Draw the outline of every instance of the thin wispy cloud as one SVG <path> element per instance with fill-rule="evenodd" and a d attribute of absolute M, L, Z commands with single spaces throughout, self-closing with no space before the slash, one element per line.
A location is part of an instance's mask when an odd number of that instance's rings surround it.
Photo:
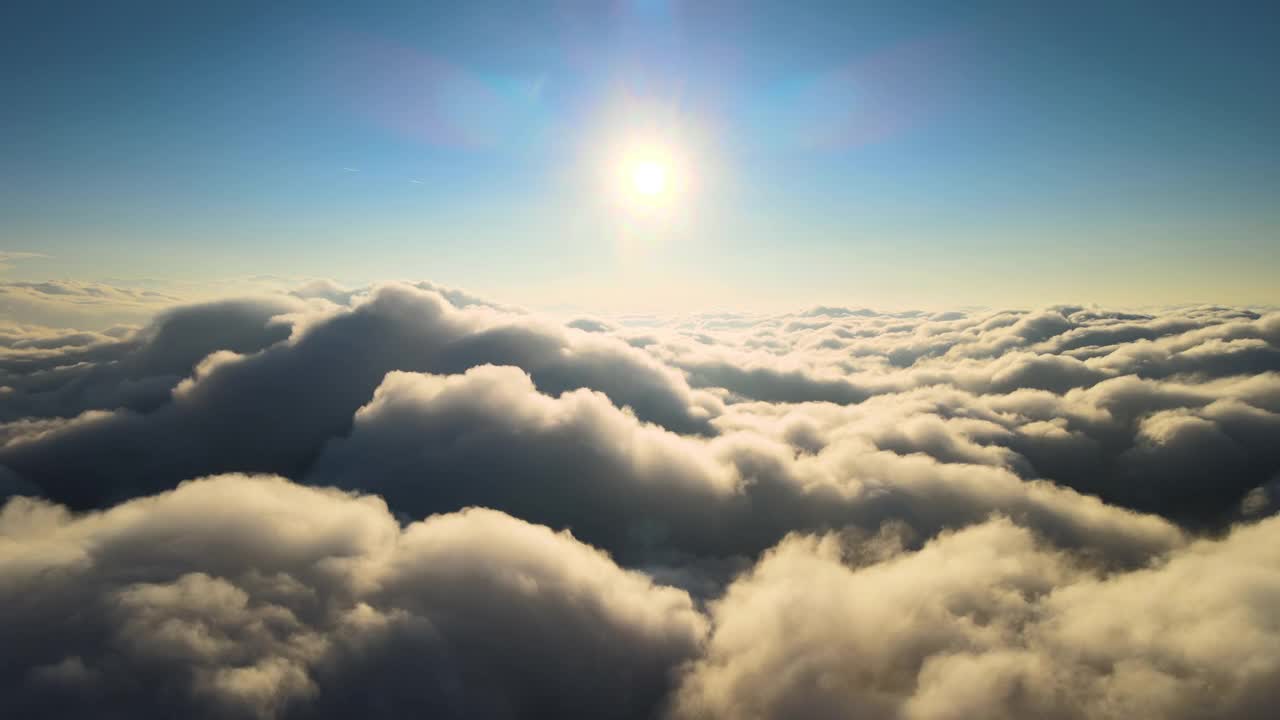
<path fill-rule="evenodd" d="M 51 256 L 42 253 L 18 251 L 0 251 L 0 271 L 11 269 L 14 262 L 32 259 L 47 259 Z"/>

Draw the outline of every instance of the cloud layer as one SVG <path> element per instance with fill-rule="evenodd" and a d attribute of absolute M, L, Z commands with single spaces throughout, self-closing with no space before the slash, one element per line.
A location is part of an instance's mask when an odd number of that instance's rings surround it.
<path fill-rule="evenodd" d="M 1280 527 L 1273 518 L 1280 485 L 1280 314 L 1208 306 L 1129 314 L 1082 307 L 929 313 L 826 307 L 781 316 L 577 317 L 561 322 L 424 282 L 349 289 L 317 281 L 292 293 L 169 307 L 143 327 L 84 331 L 28 324 L 0 326 L 0 497 L 13 496 L 0 515 L 0 705 L 21 716 L 183 714 L 201 717 L 443 716 L 462 717 L 1263 717 L 1280 679 Z"/>

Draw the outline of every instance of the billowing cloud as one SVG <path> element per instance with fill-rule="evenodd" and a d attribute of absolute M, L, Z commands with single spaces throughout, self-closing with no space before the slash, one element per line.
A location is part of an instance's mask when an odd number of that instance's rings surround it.
<path fill-rule="evenodd" d="M 288 324 L 271 322 L 274 316 L 303 310 L 305 305 L 285 297 L 239 299 L 182 306 L 162 312 L 144 328 L 123 328 L 108 332 L 52 331 L 46 328 L 11 328 L 3 345 L 6 351 L 0 354 L 0 382 L 9 388 L 11 401 L 0 412 L 0 420 L 28 417 L 71 417 L 91 409 L 153 410 L 167 403 L 175 385 L 190 374 L 204 357 L 221 350 L 243 353 L 255 353 L 289 336 Z"/>
<path fill-rule="evenodd" d="M 172 306 L 132 324 L 72 330 L 38 313 L 0 327 L 0 498 L 11 497 L 0 516 L 0 711 L 29 718 L 93 714 L 276 718 L 337 716 L 562 717 L 1264 717 L 1278 685 L 1276 513 L 1280 503 L 1280 314 L 1256 308 L 1186 307 L 1132 313 L 1066 305 L 1036 310 L 892 312 L 825 306 L 785 315 L 581 316 L 559 321 L 424 281 L 351 288 L 320 280 L 291 291 Z M 89 290 L 55 283 L 22 285 L 21 293 L 78 298 Z"/>
<path fill-rule="evenodd" d="M 279 717 L 283 716 L 462 717 L 641 717 L 655 709 L 670 685 L 673 669 L 697 651 L 707 623 L 686 594 L 616 566 L 607 556 L 573 539 L 494 511 L 474 509 L 399 526 L 379 499 L 306 488 L 276 478 L 224 476 L 185 484 L 173 491 L 81 517 L 40 501 L 13 500 L 0 513 L 0 641 L 0 708 L 13 717 L 102 716 Z"/>
<path fill-rule="evenodd" d="M 662 586 L 569 536 L 491 510 L 471 509 L 399 525 L 379 498 L 304 487 L 271 477 L 222 476 L 184 484 L 173 491 L 81 516 L 39 500 L 15 499 L 0 511 L 0 667 L 5 678 L 0 709 L 26 717 L 81 715 L 236 717 L 398 717 L 419 712 L 442 717 L 546 717 L 583 714 L 602 717 L 886 717 L 1264 717 L 1277 698 L 1280 521 L 1273 519 L 1163 553 L 1145 568 L 1107 571 L 1086 554 L 1062 550 L 1024 526 L 1003 517 L 942 534 L 915 550 L 910 528 L 890 522 L 876 535 L 857 530 L 789 536 L 701 610 L 684 591 Z"/>
<path fill-rule="evenodd" d="M 688 668 L 672 703 L 674 717 L 719 718 L 989 718 L 1266 717 L 1280 698 L 1280 519 L 1273 519 L 1216 541 L 1199 541 L 1150 568 L 1110 576 L 1040 542 L 1032 532 L 1002 519 L 941 536 L 916 552 L 904 552 L 897 534 L 797 536 L 784 541 L 712 605 L 713 631 L 705 654 Z"/>
<path fill-rule="evenodd" d="M 550 392 L 587 386 L 602 390 L 643 417 L 689 432 L 709 432 L 707 407 L 719 404 L 713 396 L 692 391 L 679 373 L 619 340 L 534 322 L 482 306 L 458 309 L 437 292 L 404 285 L 383 286 L 348 309 L 332 306 L 280 315 L 291 335 L 265 348 L 252 348 L 253 341 L 270 340 L 272 322 L 258 321 L 262 329 L 252 338 L 221 338 L 222 348 L 207 355 L 181 384 L 157 374 L 150 379 L 173 388 L 163 404 L 155 408 L 116 407 L 111 415 L 71 417 L 57 431 L 12 439 L 0 452 L 0 462 L 41 486 L 50 497 L 82 508 L 133 494 L 159 490 L 196 475 L 230 471 L 273 472 L 298 477 L 312 461 L 327 439 L 347 433 L 355 410 L 368 400 L 387 372 L 395 370 L 461 370 L 491 361 L 523 366 Z M 176 365 L 190 355 L 180 347 L 188 338 L 176 332 L 162 348 L 150 343 L 115 363 L 145 362 L 148 353 Z M 244 340 L 250 352 L 232 350 L 234 340 Z"/>
<path fill-rule="evenodd" d="M 357 412 L 350 438 L 333 440 L 307 478 L 308 482 L 376 492 L 397 509 L 416 515 L 484 504 L 538 522 L 566 528 L 627 558 L 659 559 L 670 553 L 726 556 L 758 553 L 794 529 L 859 525 L 873 528 L 890 519 L 907 521 L 927 536 L 947 527 L 981 521 L 993 511 L 1023 517 L 1070 546 L 1102 546 L 1107 557 L 1132 563 L 1181 543 L 1179 531 L 1154 517 L 1136 515 L 1042 481 L 1028 482 L 1000 466 L 999 456 L 987 465 L 960 452 L 951 464 L 923 455 L 880 450 L 861 437 L 834 440 L 815 452 L 803 453 L 766 433 L 739 430 L 711 438 L 687 437 L 641 421 L 596 392 L 581 389 L 553 398 L 538 392 L 531 378 L 517 368 L 484 366 L 451 376 L 393 373 L 386 378 L 370 403 Z"/>

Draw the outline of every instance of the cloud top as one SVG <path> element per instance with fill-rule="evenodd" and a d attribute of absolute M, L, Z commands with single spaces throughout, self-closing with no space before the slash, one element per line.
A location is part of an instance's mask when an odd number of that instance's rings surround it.
<path fill-rule="evenodd" d="M 1187 307 L 1137 313 L 1065 305 L 1037 310 L 897 312 L 823 306 L 787 315 L 580 316 L 560 321 L 423 281 L 352 288 L 317 280 L 291 292 L 183 304 L 161 297 L 142 325 L 69 330 L 50 314 L 0 328 L 0 556 L 0 712 L 23 717 L 105 716 L 238 718 L 381 717 L 950 718 L 1265 717 L 1280 697 L 1279 545 L 1280 315 L 1249 308 Z M 152 302 L 143 296 L 62 283 L 10 283 L 3 291 L 60 307 Z"/>

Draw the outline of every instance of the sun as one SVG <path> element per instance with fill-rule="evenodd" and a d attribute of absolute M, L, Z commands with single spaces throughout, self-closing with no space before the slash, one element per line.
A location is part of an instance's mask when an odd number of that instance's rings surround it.
<path fill-rule="evenodd" d="M 632 189 L 638 194 L 648 197 L 655 197 L 663 194 L 668 189 L 668 170 L 662 163 L 652 160 L 642 160 L 635 163 L 630 172 L 630 178 Z"/>
<path fill-rule="evenodd" d="M 685 149 L 676 137 L 635 136 L 630 139 L 615 143 L 609 150 L 608 174 L 605 186 L 617 207 L 634 220 L 641 219 L 646 222 L 666 222 L 687 213 L 691 199 L 691 172 L 693 164 Z"/>

